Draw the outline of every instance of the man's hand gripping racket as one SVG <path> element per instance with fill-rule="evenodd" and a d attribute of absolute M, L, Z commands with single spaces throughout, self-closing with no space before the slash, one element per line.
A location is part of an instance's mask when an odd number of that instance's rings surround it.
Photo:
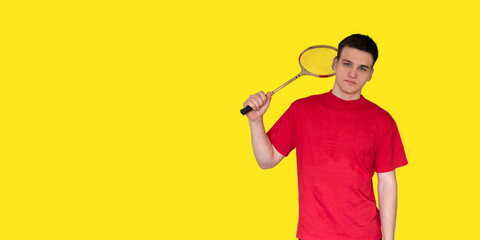
<path fill-rule="evenodd" d="M 252 110 L 252 104 L 256 111 L 260 111 L 258 115 L 263 115 L 270 103 L 271 96 L 298 78 L 305 75 L 309 75 L 321 78 L 327 78 L 335 75 L 335 72 L 332 67 L 333 61 L 337 54 L 337 49 L 333 47 L 325 45 L 316 45 L 303 50 L 299 57 L 299 63 L 302 71 L 297 75 L 271 92 L 265 94 L 261 92 L 251 96 L 244 104 L 244 108 L 240 112 L 244 115 Z"/>

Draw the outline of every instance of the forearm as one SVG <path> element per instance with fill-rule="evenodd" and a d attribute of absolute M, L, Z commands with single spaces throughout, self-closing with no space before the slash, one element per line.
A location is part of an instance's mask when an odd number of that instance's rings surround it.
<path fill-rule="evenodd" d="M 379 208 L 380 212 L 381 223 L 383 238 L 383 240 L 393 240 L 395 233 L 396 218 L 397 208 L 397 186 L 396 179 L 392 181 L 384 182 L 379 182 L 378 187 Z"/>
<path fill-rule="evenodd" d="M 276 165 L 274 157 L 274 152 L 272 144 L 266 133 L 263 122 L 263 119 L 259 119 L 258 121 L 253 122 L 249 122 L 251 131 L 252 148 L 257 162 L 261 169 L 265 169 L 274 167 Z"/>

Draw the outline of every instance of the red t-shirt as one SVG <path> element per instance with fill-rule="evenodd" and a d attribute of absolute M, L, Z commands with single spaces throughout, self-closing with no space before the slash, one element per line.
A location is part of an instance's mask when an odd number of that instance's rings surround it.
<path fill-rule="evenodd" d="M 379 211 L 377 207 L 372 184 L 372 179 L 374 172 L 387 172 L 407 164 L 404 148 L 395 122 L 388 112 L 362 97 L 358 100 L 346 101 L 333 95 L 331 91 L 320 95 L 316 95 L 295 101 L 268 132 L 269 138 L 279 153 L 286 156 L 296 147 L 299 195 L 299 217 L 297 233 L 297 237 L 306 240 L 377 240 L 382 238 Z"/>

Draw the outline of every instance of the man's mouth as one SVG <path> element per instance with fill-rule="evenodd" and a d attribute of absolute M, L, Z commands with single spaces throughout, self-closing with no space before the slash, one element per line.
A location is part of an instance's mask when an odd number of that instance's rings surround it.
<path fill-rule="evenodd" d="M 349 85 L 353 85 L 357 83 L 356 82 L 349 80 L 345 80 Z"/>

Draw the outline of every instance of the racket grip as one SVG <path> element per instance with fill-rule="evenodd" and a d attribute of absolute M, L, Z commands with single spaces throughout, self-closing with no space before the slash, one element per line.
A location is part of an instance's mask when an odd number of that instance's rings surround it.
<path fill-rule="evenodd" d="M 248 112 L 252 110 L 253 109 L 249 106 L 246 107 L 242 109 L 240 110 L 242 111 L 240 111 L 242 115 L 244 115 L 248 113 Z"/>

